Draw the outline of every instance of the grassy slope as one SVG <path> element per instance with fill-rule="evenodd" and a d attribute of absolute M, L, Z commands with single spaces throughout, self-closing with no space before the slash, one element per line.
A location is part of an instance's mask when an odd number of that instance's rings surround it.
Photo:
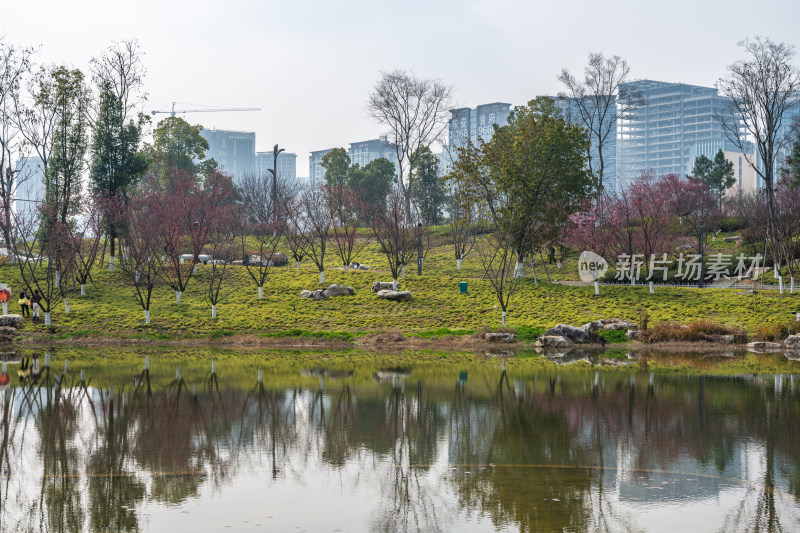
<path fill-rule="evenodd" d="M 374 247 L 368 248 L 359 259 L 377 270 L 349 272 L 334 268 L 338 263 L 332 254 L 326 260 L 326 284 L 337 283 L 354 286 L 356 296 L 334 298 L 320 302 L 299 298 L 300 290 L 320 288 L 316 267 L 308 261 L 298 270 L 290 266 L 273 269 L 262 300 L 257 299 L 256 287 L 242 267 L 229 267 L 230 279 L 225 283 L 232 294 L 218 306 L 218 319 L 210 319 L 210 305 L 204 301 L 208 267 L 200 265 L 199 274 L 190 284 L 180 305 L 174 304 L 174 293 L 166 286 L 157 287 L 151 308 L 152 324 L 145 328 L 143 313 L 120 274 L 98 269 L 94 275 L 94 283 L 87 286 L 87 297 L 82 298 L 76 289 L 70 299 L 71 312 L 65 315 L 63 305 L 57 306 L 52 316 L 59 335 L 81 335 L 90 333 L 130 337 L 143 336 L 211 336 L 229 332 L 244 333 L 284 332 L 294 329 L 362 334 L 397 329 L 407 334 L 445 328 L 474 330 L 484 326 L 500 326 L 500 312 L 494 295 L 487 282 L 481 279 L 478 256 L 475 252 L 467 258 L 461 271 L 457 270 L 444 228 L 437 228 L 433 237 L 433 247 L 426 262 L 424 276 L 418 278 L 415 265 L 409 267 L 407 277 L 399 285 L 415 294 L 413 302 L 399 303 L 380 300 L 369 290 L 373 280 L 391 281 L 383 259 Z M 795 297 L 770 291 L 754 294 L 740 294 L 732 290 L 708 290 L 660 288 L 651 296 L 646 287 L 603 287 L 599 297 L 594 297 L 593 288 L 541 283 L 546 277 L 540 267 L 538 272 L 540 285 L 536 288 L 532 278 L 526 279 L 511 302 L 508 319 L 510 327 L 548 327 L 559 323 L 582 324 L 593 319 L 614 317 L 637 320 L 640 309 L 647 309 L 651 324 L 672 319 L 686 323 L 701 319 L 710 319 L 723 324 L 739 326 L 752 334 L 759 325 L 786 322 L 800 305 Z M 0 266 L 0 281 L 9 283 L 16 294 L 21 286 L 16 265 Z M 577 268 L 574 255 L 561 270 L 550 268 L 553 280 L 576 279 Z M 469 295 L 460 295 L 458 286 L 464 280 L 469 281 Z M 14 296 L 10 305 L 10 312 L 20 312 Z M 44 329 L 26 320 L 24 329 Z"/>

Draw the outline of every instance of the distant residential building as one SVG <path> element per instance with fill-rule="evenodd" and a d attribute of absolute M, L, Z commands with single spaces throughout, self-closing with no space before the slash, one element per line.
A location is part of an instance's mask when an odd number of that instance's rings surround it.
<path fill-rule="evenodd" d="M 321 165 L 323 157 L 334 149 L 332 148 L 315 151 L 310 152 L 309 165 L 309 183 L 314 184 L 320 184 L 324 183 L 325 177 L 325 170 Z"/>
<path fill-rule="evenodd" d="M 253 175 L 256 171 L 255 140 L 255 132 L 209 129 L 203 129 L 200 133 L 209 142 L 209 148 L 206 152 L 206 157 L 215 159 L 219 167 L 238 180 L 245 175 Z"/>
<path fill-rule="evenodd" d="M 655 175 L 675 174 L 684 175 L 694 147 L 697 143 L 710 143 L 725 142 L 727 138 L 715 115 L 729 105 L 729 99 L 720 95 L 717 89 L 678 83 L 672 83 L 649 80 L 622 83 L 620 92 L 636 98 L 640 104 L 629 111 L 618 123 L 617 156 L 617 176 L 620 181 L 633 179 L 651 169 Z"/>
<path fill-rule="evenodd" d="M 702 155 L 713 161 L 717 153 L 722 150 L 726 159 L 733 164 L 734 176 L 736 183 L 728 191 L 727 195 L 754 192 L 759 188 L 760 178 L 743 153 L 734 145 L 728 141 L 697 142 L 690 151 L 690 156 L 685 169 L 685 175 L 692 175 L 696 159 Z M 754 151 L 753 146 L 749 144 L 748 153 L 752 161 Z"/>
<path fill-rule="evenodd" d="M 492 137 L 495 125 L 502 126 L 508 124 L 508 117 L 511 111 L 511 104 L 496 102 L 477 106 L 473 108 L 460 108 L 451 110 L 451 116 L 449 124 L 449 144 L 452 149 L 463 146 L 469 141 L 476 145 L 480 139 L 487 141 Z"/>
<path fill-rule="evenodd" d="M 274 159 L 274 150 L 256 153 L 255 172 L 257 176 L 271 175 L 269 171 L 273 169 L 274 164 L 277 162 L 277 171 L 278 177 L 289 181 L 293 181 L 297 178 L 296 165 L 297 155 L 293 153 L 279 152 L 276 162 Z"/>
<path fill-rule="evenodd" d="M 25 157 L 18 160 L 15 167 L 15 179 L 18 184 L 14 196 L 13 209 L 17 216 L 25 220 L 31 220 L 36 214 L 38 203 L 44 200 L 45 192 L 45 182 L 44 169 L 40 157 Z"/>
<path fill-rule="evenodd" d="M 351 161 L 351 165 L 357 164 L 363 167 L 375 160 L 380 158 L 384 158 L 392 162 L 397 169 L 397 162 L 395 145 L 389 142 L 386 136 L 382 136 L 376 139 L 350 143 L 346 152 Z M 323 157 L 332 151 L 333 147 L 325 150 L 312 151 L 309 160 L 309 178 L 312 183 L 323 183 L 325 179 L 325 170 L 321 165 Z"/>

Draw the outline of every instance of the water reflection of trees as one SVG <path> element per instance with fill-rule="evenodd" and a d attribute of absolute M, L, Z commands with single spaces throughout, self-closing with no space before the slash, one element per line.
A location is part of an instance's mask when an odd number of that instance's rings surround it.
<path fill-rule="evenodd" d="M 96 530 L 138 531 L 137 508 L 148 499 L 176 505 L 202 495 L 205 486 L 222 487 L 243 472 L 263 472 L 277 484 L 288 473 L 301 478 L 312 461 L 346 472 L 350 464 L 363 469 L 351 482 L 378 486 L 382 501 L 369 522 L 374 531 L 444 530 L 456 511 L 488 517 L 496 526 L 525 530 L 647 529 L 622 510 L 619 499 L 659 498 L 643 488 L 662 480 L 665 472 L 699 473 L 713 480 L 701 485 L 680 485 L 686 499 L 715 497 L 725 480 L 744 470 L 743 457 L 758 457 L 764 468 L 750 468 L 740 505 L 725 518 L 724 529 L 792 530 L 798 527 L 796 498 L 800 497 L 800 396 L 787 380 L 671 377 L 650 382 L 647 375 L 565 374 L 561 376 L 526 376 L 513 383 L 504 375 L 453 385 L 396 382 L 357 386 L 348 380 L 318 387 L 201 390 L 198 395 L 176 385 L 152 393 L 72 387 L 21 387 L 0 396 L 0 529 L 53 531 Z M 25 492 L 19 472 L 36 472 L 37 490 Z M 452 501 L 442 489 L 442 482 L 452 490 Z M 7 509 L 25 509 L 24 518 Z"/>

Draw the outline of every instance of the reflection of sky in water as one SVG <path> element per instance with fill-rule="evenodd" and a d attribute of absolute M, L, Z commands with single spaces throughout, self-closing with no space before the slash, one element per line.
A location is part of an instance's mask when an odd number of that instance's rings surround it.
<path fill-rule="evenodd" d="M 251 390 L 225 389 L 214 400 L 204 391 L 196 398 L 161 387 L 148 402 L 115 392 L 115 417 L 108 417 L 109 393 L 90 388 L 87 396 L 74 388 L 48 407 L 44 389 L 25 398 L 18 387 L 3 408 L 0 432 L 0 530 L 62 531 L 99 529 L 157 531 L 333 531 L 517 531 L 524 530 L 675 531 L 800 530 L 800 505 L 794 495 L 800 486 L 800 395 L 790 379 L 717 380 L 657 375 L 651 389 L 646 374 L 637 381 L 622 372 L 607 372 L 597 381 L 594 373 L 561 371 L 558 379 L 545 375 L 513 375 L 512 385 L 498 383 L 499 373 L 472 374 L 467 386 L 454 384 L 461 367 L 454 365 L 417 379 L 409 378 L 400 383 L 353 379 L 325 381 L 323 391 L 314 378 L 254 395 Z"/>

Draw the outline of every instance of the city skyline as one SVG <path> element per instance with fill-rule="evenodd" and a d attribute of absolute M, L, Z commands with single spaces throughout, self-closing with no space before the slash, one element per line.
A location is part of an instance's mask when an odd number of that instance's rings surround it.
<path fill-rule="evenodd" d="M 88 71 L 88 61 L 116 40 L 137 39 L 145 54 L 147 103 L 141 111 L 167 110 L 173 101 L 212 107 L 261 107 L 261 112 L 185 114 L 187 121 L 210 128 L 256 132 L 256 151 L 267 151 L 277 142 L 304 160 L 312 151 L 334 146 L 345 146 L 354 139 L 373 139 L 387 133 L 366 114 L 366 98 L 381 72 L 401 68 L 428 78 L 439 78 L 456 86 L 454 109 L 498 101 L 521 105 L 539 94 L 555 94 L 562 88 L 556 78 L 564 66 L 579 75 L 591 50 L 624 57 L 631 66 L 631 81 L 646 78 L 711 87 L 729 64 L 744 56 L 736 42 L 757 35 L 798 44 L 791 22 L 800 14 L 800 6 L 787 2 L 763 2 L 756 11 L 742 1 L 729 2 L 723 11 L 710 5 L 680 1 L 665 7 L 637 6 L 622 0 L 597 4 L 585 2 L 582 7 L 479 0 L 466 4 L 448 1 L 408 3 L 402 11 L 358 1 L 339 7 L 316 1 L 293 6 L 277 3 L 239 2 L 226 6 L 212 2 L 173 2 L 163 5 L 146 0 L 127 12 L 96 1 L 68 5 L 44 0 L 36 18 L 24 4 L 7 5 L 0 32 L 8 43 L 40 46 L 35 59 L 42 64 L 63 63 Z M 413 39 L 388 30 L 394 27 L 413 28 Z"/>

